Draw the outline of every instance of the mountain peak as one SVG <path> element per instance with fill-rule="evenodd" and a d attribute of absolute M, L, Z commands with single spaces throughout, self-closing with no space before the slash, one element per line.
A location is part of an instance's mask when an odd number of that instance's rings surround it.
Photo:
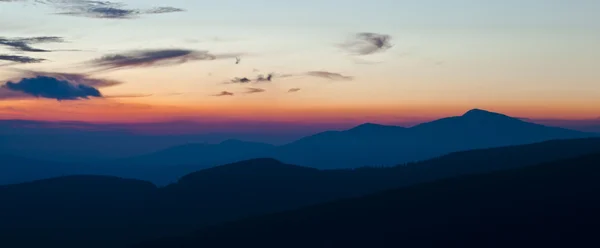
<path fill-rule="evenodd" d="M 475 108 L 468 111 L 461 116 L 466 117 L 509 117 L 503 114 L 492 112 L 485 110 Z"/>
<path fill-rule="evenodd" d="M 372 123 L 364 123 L 350 129 L 351 130 L 377 130 L 393 128 L 401 128 L 403 127 L 385 125 Z"/>
<path fill-rule="evenodd" d="M 380 127 L 384 126 L 384 125 L 372 123 L 366 122 L 368 123 L 364 123 L 357 126 L 354 128 L 373 128 Z"/>

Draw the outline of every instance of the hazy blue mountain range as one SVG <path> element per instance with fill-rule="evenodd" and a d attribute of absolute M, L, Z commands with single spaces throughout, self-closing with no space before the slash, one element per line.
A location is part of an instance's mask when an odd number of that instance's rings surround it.
<path fill-rule="evenodd" d="M 183 176 L 178 182 L 162 187 L 157 187 L 150 182 L 106 176 L 90 175 L 74 175 L 18 184 L 0 186 L 0 247 L 35 247 L 42 245 L 52 247 L 105 247 L 120 248 L 127 244 L 169 235 L 183 234 L 212 225 L 258 215 L 290 210 L 343 198 L 358 197 L 384 190 L 401 187 L 464 175 L 478 174 L 536 165 L 556 160 L 572 158 L 589 154 L 600 153 L 600 138 L 557 140 L 525 145 L 457 152 L 426 161 L 382 168 L 372 168 L 321 170 L 288 164 L 272 159 L 254 159 L 202 170 Z M 22 245 L 14 246 L 14 242 Z"/>
<path fill-rule="evenodd" d="M 234 138 L 248 140 L 254 140 L 279 144 L 287 143 L 314 132 L 315 128 L 304 130 L 300 129 L 287 132 L 270 133 L 257 131 L 253 132 L 237 132 L 227 131 L 196 134 L 153 134 L 136 132 L 132 130 L 148 128 L 172 129 L 176 131 L 179 123 L 157 123 L 148 127 L 143 124 L 137 124 L 132 127 L 126 125 L 96 124 L 77 122 L 51 122 L 16 120 L 0 120 L 0 153 L 7 154 L 35 159 L 48 160 L 59 162 L 87 162 L 91 160 L 110 160 L 142 155 L 162 150 L 171 147 L 189 143 L 208 143 L 213 144 Z"/>
<path fill-rule="evenodd" d="M 307 136 L 317 128 L 297 128 L 289 131 L 267 132 L 216 132 L 204 134 L 174 134 L 154 135 L 135 133 L 132 128 L 145 129 L 172 129 L 183 128 L 190 123 L 167 123 L 145 124 L 135 128 L 126 125 L 108 124 L 95 124 L 76 122 L 48 122 L 12 120 L 0 121 L 0 153 L 36 159 L 63 162 L 87 163 L 91 160 L 111 160 L 123 158 L 129 163 L 137 164 L 160 163 L 192 163 L 210 166 L 264 156 L 275 157 L 287 162 L 316 167 L 329 166 L 350 167 L 379 164 L 393 164 L 418 159 L 423 159 L 453 151 L 516 144 L 522 144 L 560 138 L 576 138 L 590 135 L 581 132 L 569 131 L 558 128 L 546 128 L 502 115 L 475 109 L 461 116 L 446 118 L 408 128 L 367 123 L 344 131 L 328 131 Z M 264 147 L 268 145 L 259 143 L 279 144 L 266 152 L 260 148 L 251 148 L 249 144 L 245 146 L 249 151 L 235 150 L 236 146 L 232 140 L 247 140 L 254 145 Z M 336 154 L 346 152 L 354 156 L 348 157 L 345 165 L 329 163 Z M 369 154 L 378 154 L 379 160 L 373 160 Z M 262 128 L 267 128 L 275 124 L 266 123 Z M 347 151 L 354 148 L 361 151 Z"/>
<path fill-rule="evenodd" d="M 30 173 L 27 169 L 19 169 L 16 165 L 26 168 L 33 163 L 12 161 L 19 158 L 40 160 L 44 157 L 61 157 L 67 155 L 56 151 L 64 148 L 59 146 L 74 147 L 69 153 L 82 154 L 80 158 L 108 146 L 135 146 L 140 140 L 128 144 L 126 132 L 108 137 L 115 142 L 108 143 L 101 141 L 91 152 L 87 146 L 77 147 L 81 143 L 94 143 L 97 139 L 106 139 L 105 133 L 85 132 L 80 130 L 60 129 L 55 132 L 74 132 L 78 135 L 67 135 L 65 139 L 57 141 L 44 135 L 29 134 L 27 143 L 17 143 L 13 146 L 0 148 L 0 153 L 9 155 L 8 163 L 0 166 L 0 170 L 13 170 L 7 173 L 23 173 L 0 183 L 12 183 L 63 175 L 69 175 L 81 173 L 118 176 L 148 180 L 161 185 L 174 182 L 183 175 L 202 169 L 224 164 L 255 158 L 273 158 L 288 164 L 294 164 L 322 169 L 347 168 L 354 168 L 366 166 L 387 166 L 428 159 L 457 151 L 533 143 L 548 140 L 578 138 L 594 136 L 594 134 L 534 124 L 500 114 L 474 109 L 461 116 L 446 118 L 408 128 L 367 123 L 344 131 L 327 131 L 303 138 L 285 145 L 276 146 L 263 143 L 226 140 L 217 144 L 191 143 L 175 146 L 159 151 L 143 155 L 120 159 L 80 159 L 74 161 L 53 162 L 54 165 Z M 150 143 L 162 141 L 147 136 L 143 143 L 148 147 Z M 29 149 L 28 143 L 39 145 L 34 150 Z M 75 136 L 78 140 L 67 140 Z M 44 164 L 36 161 L 35 166 Z M 15 156 L 15 149 L 19 155 Z"/>
<path fill-rule="evenodd" d="M 354 168 L 364 166 L 389 166 L 401 163 L 427 159 L 456 151 L 532 143 L 548 140 L 579 138 L 595 136 L 594 134 L 534 124 L 500 114 L 474 109 L 461 116 L 446 118 L 408 128 L 367 123 L 344 131 L 327 131 L 303 138 L 285 145 L 271 146 L 264 144 L 233 141 L 213 145 L 197 144 L 189 144 L 142 156 L 127 159 L 118 162 L 133 165 L 173 165 L 192 164 L 206 168 L 216 165 L 254 158 L 269 157 L 288 163 L 318 168 Z"/>

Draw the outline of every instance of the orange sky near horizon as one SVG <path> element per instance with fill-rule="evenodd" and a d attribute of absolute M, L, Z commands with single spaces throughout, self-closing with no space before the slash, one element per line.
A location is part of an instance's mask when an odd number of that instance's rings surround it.
<path fill-rule="evenodd" d="M 538 119 L 596 119 L 600 117 L 600 25 L 600 5 L 594 1 L 564 2 L 556 1 L 460 1 L 451 3 L 445 0 L 411 1 L 384 0 L 376 1 L 349 1 L 339 4 L 334 1 L 273 1 L 254 4 L 244 0 L 243 8 L 230 8 L 242 3 L 233 0 L 203 1 L 172 0 L 168 2 L 187 11 L 118 19 L 48 14 L 57 9 L 70 8 L 55 0 L 53 4 L 29 4 L 25 1 L 0 2 L 0 119 L 57 120 L 131 123 L 176 120 L 204 122 L 220 121 L 241 122 L 354 123 L 371 122 L 385 124 L 412 123 L 460 115 L 474 107 L 515 117 Z M 10 89 L 6 83 L 20 84 L 24 79 L 42 73 L 82 76 L 89 81 L 68 79 L 66 89 L 40 82 L 31 89 Z M 77 84 L 92 87 L 104 97 L 57 102 L 56 93 L 77 89 Z M 149 9 L 159 1 L 128 0 L 124 6 L 134 9 Z M 271 73 L 275 75 L 272 81 L 256 80 Z M 34 42 L 40 38 L 59 37 L 55 41 Z M 47 92 L 46 98 L 35 98 L 40 89 Z M 232 92 L 233 96 L 216 97 L 222 91 Z M 236 78 L 250 78 L 252 82 L 238 82 Z M 26 95 L 23 99 L 13 97 L 15 93 Z"/>
<path fill-rule="evenodd" d="M 342 105 L 314 106 L 306 105 L 259 103 L 242 106 L 229 102 L 214 103 L 210 105 L 199 106 L 171 105 L 165 103 L 151 104 L 138 99 L 122 101 L 115 99 L 100 99 L 73 101 L 60 101 L 45 99 L 29 99 L 27 100 L 0 101 L 0 119 L 19 119 L 53 121 L 79 121 L 97 123 L 131 123 L 148 122 L 183 121 L 211 122 L 215 121 L 236 122 L 252 121 L 259 122 L 293 122 L 298 124 L 339 123 L 356 123 L 371 122 L 385 124 L 411 123 L 431 120 L 444 117 L 460 115 L 473 108 L 478 108 L 501 113 L 514 117 L 538 119 L 567 119 L 571 120 L 592 119 L 600 117 L 600 101 L 596 104 L 584 102 L 550 103 L 541 102 L 535 103 L 496 103 L 488 102 L 479 104 L 463 102 L 447 102 L 415 103 L 407 102 L 396 104 L 363 106 L 346 104 Z"/>

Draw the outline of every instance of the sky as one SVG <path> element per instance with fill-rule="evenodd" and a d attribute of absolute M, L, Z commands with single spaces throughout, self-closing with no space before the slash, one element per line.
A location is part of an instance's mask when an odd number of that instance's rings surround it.
<path fill-rule="evenodd" d="M 230 122 L 252 121 L 295 122 L 358 122 L 403 123 L 461 114 L 474 107 L 521 117 L 555 119 L 587 119 L 600 118 L 600 0 L 519 0 L 491 1 L 467 0 L 422 0 L 418 1 L 384 0 L 359 1 L 355 0 L 219 0 L 139 0 L 106 2 L 78 0 L 0 0 L 0 119 L 72 120 L 95 122 L 146 122 L 170 120 Z"/>

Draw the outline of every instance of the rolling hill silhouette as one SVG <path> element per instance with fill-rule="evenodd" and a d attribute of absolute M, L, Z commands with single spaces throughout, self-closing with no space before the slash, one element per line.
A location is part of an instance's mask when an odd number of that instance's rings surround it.
<path fill-rule="evenodd" d="M 12 176 L 10 180 L 2 180 L 0 175 L 0 184 L 21 182 L 63 175 L 84 174 L 110 175 L 151 181 L 159 186 L 175 182 L 181 177 L 189 173 L 214 166 L 256 158 L 270 157 L 286 163 L 307 166 L 321 169 L 354 168 L 365 166 L 390 166 L 403 163 L 424 160 L 457 151 L 533 143 L 547 140 L 591 137 L 597 134 L 586 133 L 534 124 L 500 114 L 474 109 L 460 116 L 446 118 L 408 128 L 367 123 L 344 131 L 327 131 L 303 138 L 285 145 L 277 146 L 262 143 L 227 140 L 217 144 L 204 144 L 190 143 L 143 155 L 114 160 L 84 159 L 94 154 L 101 158 L 114 149 L 130 152 L 128 147 L 135 146 L 144 149 L 186 140 L 183 136 L 166 137 L 136 136 L 119 129 L 101 132 L 72 129 L 65 122 L 52 129 L 39 130 L 34 128 L 43 124 L 36 122 L 3 122 L 7 129 L 0 136 L 0 150 L 7 154 L 17 154 L 25 159 L 38 159 L 47 157 L 53 160 L 74 160 L 78 162 L 40 162 L 35 164 L 55 164 L 40 169 L 32 170 L 15 168 L 15 172 L 7 170 L 7 166 L 0 165 L 0 170 L 8 173 L 26 175 L 22 177 Z M 72 154 L 73 159 L 61 159 L 65 154 Z M 92 125 L 84 128 L 95 130 L 102 127 Z M 21 130 L 19 124 L 32 128 Z M 197 136 L 190 136 L 189 140 L 197 140 Z M 27 162 L 11 164 L 34 164 Z M 24 135 L 17 135 L 20 129 Z"/>
<path fill-rule="evenodd" d="M 280 146 L 238 141 L 232 141 L 214 145 L 206 144 L 191 144 L 175 147 L 155 153 L 112 162 L 116 164 L 137 165 L 178 168 L 178 174 L 169 179 L 152 180 L 158 183 L 171 182 L 188 173 L 213 166 L 255 158 L 270 157 L 284 162 L 322 169 L 351 168 L 366 166 L 391 166 L 396 164 L 424 160 L 457 151 L 524 144 L 556 139 L 570 139 L 596 136 L 596 134 L 586 133 L 530 123 L 504 115 L 477 109 L 473 109 L 460 116 L 446 118 L 408 128 L 367 123 L 345 131 L 328 131 L 309 136 L 288 144 Z"/>
<path fill-rule="evenodd" d="M 315 127 L 293 129 L 286 132 L 279 131 L 269 132 L 268 127 L 273 127 L 277 125 L 269 122 L 259 126 L 268 131 L 250 130 L 241 132 L 224 131 L 212 132 L 208 130 L 189 131 L 178 134 L 173 134 L 166 131 L 183 129 L 200 126 L 199 124 L 180 122 L 121 124 L 99 124 L 67 121 L 63 122 L 55 122 L 20 120 L 0 120 L 0 153 L 40 160 L 47 160 L 65 163 L 86 163 L 92 160 L 111 160 L 144 155 L 184 144 L 201 142 L 218 143 L 232 138 L 281 144 L 289 142 L 314 132 Z M 143 130 L 154 130 L 159 129 L 155 132 Z M 227 126 L 222 129 L 227 131 Z"/>
<path fill-rule="evenodd" d="M 78 247 L 93 240 L 93 244 L 84 245 L 87 247 L 109 247 L 114 244 L 126 242 L 130 239 L 135 240 L 147 236 L 135 236 L 139 232 L 129 231 L 129 227 L 140 226 L 149 215 L 144 212 L 147 201 L 152 198 L 157 189 L 152 183 L 142 181 L 103 176 L 88 176 L 82 175 L 48 179 L 13 185 L 0 186 L 0 198 L 2 202 L 0 209 L 0 247 L 7 247 Z"/>
<path fill-rule="evenodd" d="M 356 167 L 368 165 L 390 165 L 426 159 L 456 151 L 513 145 L 533 143 L 546 140 L 588 137 L 592 135 L 575 131 L 545 126 L 526 122 L 500 114 L 477 109 L 473 109 L 461 116 L 445 118 L 408 128 L 395 127 L 367 124 L 345 131 L 324 133 L 302 139 L 293 143 L 283 146 L 276 152 L 274 157 L 287 162 L 319 168 L 331 168 L 331 166 L 346 167 Z"/>
<path fill-rule="evenodd" d="M 322 170 L 286 164 L 273 159 L 255 159 L 216 167 L 192 173 L 183 177 L 176 183 L 160 188 L 148 182 L 101 176 L 70 176 L 0 187 L 0 220 L 0 247 L 37 247 L 41 245 L 53 247 L 109 247 L 116 248 L 143 240 L 186 233 L 208 226 L 247 217 L 295 209 L 344 198 L 358 197 L 388 189 L 402 187 L 468 174 L 476 174 L 534 165 L 559 159 L 571 158 L 593 153 L 600 153 L 600 138 L 557 140 L 533 144 L 453 153 L 430 160 L 393 167 L 328 170 Z"/>
<path fill-rule="evenodd" d="M 204 229 L 192 235 L 148 241 L 134 248 L 249 247 L 584 247 L 593 247 L 600 244 L 596 234 L 600 205 L 600 153 L 559 161 L 532 167 L 511 170 L 482 175 L 458 177 L 396 190 L 392 190 L 357 199 L 349 199 L 293 211 L 252 218 Z"/>

